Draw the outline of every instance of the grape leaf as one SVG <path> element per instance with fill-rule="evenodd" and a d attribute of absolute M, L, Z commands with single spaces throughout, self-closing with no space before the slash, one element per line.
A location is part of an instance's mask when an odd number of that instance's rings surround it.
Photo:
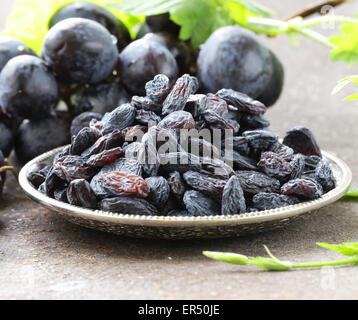
<path fill-rule="evenodd" d="M 271 11 L 264 7 L 250 0 L 153 0 L 149 1 L 145 0 L 124 0 L 118 4 L 112 4 L 122 12 L 134 15 L 155 15 L 165 13 L 169 13 L 172 21 L 181 26 L 180 39 L 185 40 L 191 39 L 194 48 L 205 42 L 210 35 L 217 29 L 223 26 L 230 25 L 234 22 L 244 26 L 249 16 L 270 16 Z"/>
<path fill-rule="evenodd" d="M 353 65 L 358 63 L 358 19 L 356 23 L 347 23 L 341 26 L 342 34 L 335 35 L 330 38 L 330 42 L 335 46 L 331 53 L 331 61 L 337 61 L 342 60 L 349 65 Z"/>
<path fill-rule="evenodd" d="M 12 11 L 7 19 L 5 28 L 2 34 L 22 41 L 39 54 L 41 53 L 42 43 L 45 36 L 48 31 L 48 24 L 54 13 L 62 7 L 76 1 L 74 0 L 15 0 Z M 126 14 L 121 13 L 119 10 L 109 5 L 117 0 L 91 0 L 89 1 L 102 6 L 113 13 L 117 18 L 123 22 L 130 31 L 133 37 L 135 34 L 133 27 L 145 19 L 142 17 L 136 17 Z"/>

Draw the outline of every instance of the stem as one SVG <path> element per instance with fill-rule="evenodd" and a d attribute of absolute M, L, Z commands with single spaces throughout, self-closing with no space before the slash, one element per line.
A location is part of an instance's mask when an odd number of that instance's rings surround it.
<path fill-rule="evenodd" d="M 328 39 L 324 36 L 316 32 L 311 30 L 301 29 L 298 28 L 297 30 L 295 27 L 295 31 L 305 36 L 318 42 L 331 49 L 333 49 L 336 47 L 331 43 L 330 43 Z"/>
<path fill-rule="evenodd" d="M 287 21 L 300 16 L 301 17 L 306 17 L 311 15 L 315 13 L 321 13 L 321 11 L 322 7 L 326 6 L 330 6 L 334 7 L 344 3 L 348 1 L 349 0 L 330 0 L 328 1 L 326 0 L 306 8 L 292 15 L 286 19 L 285 20 Z"/>
<path fill-rule="evenodd" d="M 299 24 L 300 28 L 306 28 L 314 26 L 325 23 L 330 23 L 334 22 L 339 23 L 356 23 L 357 21 L 356 19 L 348 17 L 342 16 L 337 16 L 331 15 L 333 16 L 325 16 L 314 18 L 308 19 Z"/>
<path fill-rule="evenodd" d="M 314 268 L 328 266 L 336 266 L 352 264 L 357 264 L 358 262 L 358 256 L 355 256 L 355 257 L 347 259 L 335 261 L 326 262 L 310 263 L 302 263 L 294 264 L 293 263 L 292 268 Z"/>

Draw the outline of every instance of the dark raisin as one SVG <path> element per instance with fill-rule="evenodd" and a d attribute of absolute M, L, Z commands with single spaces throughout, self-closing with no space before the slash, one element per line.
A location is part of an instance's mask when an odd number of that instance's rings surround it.
<path fill-rule="evenodd" d="M 207 158 L 203 157 L 201 162 L 202 164 L 202 173 L 212 176 L 215 176 L 216 178 L 228 180 L 231 176 L 235 174 L 235 173 L 233 169 L 230 165 L 223 161 L 219 159 L 213 158 Z"/>
<path fill-rule="evenodd" d="M 295 154 L 290 162 L 293 167 L 293 170 L 291 174 L 291 180 L 301 178 L 303 173 L 304 173 L 306 164 L 305 160 L 305 156 L 304 156 L 300 154 Z"/>
<path fill-rule="evenodd" d="M 315 178 L 320 185 L 322 185 L 324 191 L 327 192 L 333 190 L 336 186 L 336 180 L 330 167 L 328 163 L 324 160 L 320 161 L 315 170 Z"/>
<path fill-rule="evenodd" d="M 184 152 L 178 152 L 176 153 L 168 153 L 160 155 L 160 169 L 164 175 L 170 174 L 171 172 L 176 171 L 181 172 L 179 173 L 184 173 L 188 171 L 201 171 L 202 166 L 199 158 L 191 154 Z"/>
<path fill-rule="evenodd" d="M 294 154 L 294 150 L 291 148 L 280 143 L 281 142 L 275 142 L 269 149 L 269 151 L 273 152 L 280 156 L 283 160 L 290 161 L 291 161 L 292 158 Z"/>
<path fill-rule="evenodd" d="M 195 217 L 200 217 L 220 215 L 221 211 L 220 207 L 217 202 L 206 196 L 202 193 L 197 191 L 187 191 L 184 196 L 183 201 L 187 211 L 191 213 Z"/>
<path fill-rule="evenodd" d="M 117 148 L 106 150 L 102 152 L 99 154 L 91 156 L 86 162 L 86 165 L 90 167 L 102 167 L 109 164 L 113 162 L 124 155 L 122 148 L 118 147 Z"/>
<path fill-rule="evenodd" d="M 222 89 L 217 93 L 217 97 L 218 96 L 224 100 L 229 104 L 234 106 L 235 107 L 241 112 L 243 112 L 257 115 L 260 114 L 264 114 L 267 110 L 267 109 L 264 104 L 258 101 L 251 98 L 245 94 L 229 89 Z"/>
<path fill-rule="evenodd" d="M 57 153 L 54 157 L 53 163 L 57 162 L 57 160 L 65 156 L 70 155 L 71 147 L 71 145 L 66 146 L 62 151 L 61 151 Z"/>
<path fill-rule="evenodd" d="M 45 182 L 46 178 L 47 175 L 50 169 L 50 166 L 46 164 L 41 163 L 39 164 L 35 164 L 29 168 L 28 172 L 27 173 L 27 178 L 33 186 L 37 189 L 41 184 Z M 0 162 L 0 167 L 4 166 L 5 165 Z"/>
<path fill-rule="evenodd" d="M 206 125 L 209 129 L 232 130 L 232 132 L 234 132 L 234 128 L 222 117 L 213 111 L 211 110 L 205 110 L 201 115 L 206 124 Z"/>
<path fill-rule="evenodd" d="M 244 192 L 248 194 L 253 195 L 260 193 L 280 193 L 280 181 L 274 178 L 268 176 L 262 173 L 253 171 L 237 171 L 236 174 L 240 181 L 241 187 L 243 188 Z"/>
<path fill-rule="evenodd" d="M 153 124 L 157 125 L 161 120 L 161 119 L 157 114 L 152 111 L 149 111 L 141 109 L 136 111 L 136 120 L 139 124 L 146 125 Z"/>
<path fill-rule="evenodd" d="M 170 91 L 170 81 L 168 77 L 165 75 L 161 74 L 156 76 L 155 77 L 152 81 L 151 81 L 146 84 L 145 88 L 147 97 L 148 97 L 158 104 L 163 102 L 166 98 Z"/>
<path fill-rule="evenodd" d="M 253 114 L 243 113 L 242 117 L 241 118 L 240 123 L 242 127 L 245 131 L 248 130 L 253 130 L 265 128 L 270 126 L 270 121 L 263 117 L 261 114 L 257 115 Z"/>
<path fill-rule="evenodd" d="M 234 137 L 225 139 L 222 142 L 222 147 L 224 150 L 229 149 L 234 150 L 245 156 L 249 156 L 250 152 L 250 147 L 249 147 L 247 138 L 240 136 L 241 137 L 235 136 Z"/>
<path fill-rule="evenodd" d="M 248 142 L 250 146 L 251 147 L 256 150 L 262 151 L 266 151 L 274 144 L 278 141 L 278 137 L 276 135 L 269 131 L 261 130 L 255 130 L 253 131 L 248 131 L 244 132 L 242 136 L 247 139 Z"/>
<path fill-rule="evenodd" d="M 198 172 L 193 171 L 189 171 L 185 173 L 184 172 L 183 177 L 186 183 L 192 188 L 203 193 L 204 194 L 209 196 L 214 199 L 221 200 L 224 188 L 226 184 L 226 180 L 219 179 L 208 176 Z"/>
<path fill-rule="evenodd" d="M 224 119 L 232 129 L 234 135 L 238 135 L 240 132 L 241 126 L 239 122 L 233 119 L 228 118 L 230 117 L 225 116 Z"/>
<path fill-rule="evenodd" d="M 201 94 L 197 94 L 195 95 L 190 95 L 186 103 L 184 110 L 191 113 L 195 119 L 196 118 L 200 115 L 200 114 L 206 110 L 208 99 L 205 95 Z"/>
<path fill-rule="evenodd" d="M 285 195 L 291 195 L 306 199 L 312 199 L 310 200 L 316 199 L 322 196 L 323 192 L 322 186 L 317 182 L 315 180 L 309 179 L 296 179 L 290 181 L 283 185 L 281 189 L 281 193 Z"/>
<path fill-rule="evenodd" d="M 124 196 L 119 196 L 121 197 L 110 198 L 102 200 L 99 204 L 100 209 L 104 211 L 114 212 L 124 214 L 135 215 L 154 216 L 159 214 L 157 208 L 144 199 L 128 197 Z"/>
<path fill-rule="evenodd" d="M 305 157 L 305 159 L 306 166 L 305 167 L 305 171 L 309 171 L 314 170 L 318 167 L 317 166 L 320 162 L 322 160 L 321 157 L 315 156 L 309 156 Z"/>
<path fill-rule="evenodd" d="M 226 184 L 223 191 L 222 202 L 222 215 L 233 215 L 247 212 L 246 211 L 246 204 L 243 190 L 241 186 L 239 178 L 236 176 L 232 176 Z"/>
<path fill-rule="evenodd" d="M 99 113 L 89 112 L 84 112 L 78 116 L 72 121 L 71 130 L 71 136 L 74 136 L 78 134 L 83 128 L 88 127 L 90 123 L 94 118 L 97 122 L 98 121 L 102 120 L 103 115 Z"/>
<path fill-rule="evenodd" d="M 97 140 L 95 135 L 91 129 L 86 127 L 81 130 L 77 135 L 73 137 L 71 147 L 70 153 L 73 155 L 80 155 L 87 149 L 93 145 L 96 141 Z"/>
<path fill-rule="evenodd" d="M 184 111 L 175 111 L 170 114 L 163 119 L 158 125 L 159 128 L 174 129 L 183 129 L 190 130 L 194 129 L 195 125 L 195 122 L 193 117 L 191 113 Z"/>
<path fill-rule="evenodd" d="M 228 106 L 225 100 L 224 100 L 220 98 L 216 95 L 208 93 L 207 96 L 206 110 L 210 110 L 222 117 L 224 117 L 228 112 Z"/>
<path fill-rule="evenodd" d="M 98 154 L 106 150 L 114 148 L 119 147 L 123 144 L 124 139 L 123 134 L 120 130 L 114 130 L 114 131 L 100 138 L 89 148 L 84 151 L 81 155 L 81 156 L 85 158 L 94 155 Z"/>
<path fill-rule="evenodd" d="M 77 180 L 73 180 L 69 185 L 67 191 L 67 196 L 68 202 L 72 205 L 88 208 L 95 209 L 97 206 L 97 200 L 95 195 L 91 188 L 89 183 L 85 180 L 83 179 L 79 179 Z"/>
<path fill-rule="evenodd" d="M 181 175 L 179 172 L 175 171 L 170 174 L 168 179 L 168 183 L 170 187 L 171 193 L 179 200 L 181 200 L 186 190 L 185 183 L 181 176 Z"/>
<path fill-rule="evenodd" d="M 58 201 L 65 202 L 63 203 L 68 203 L 67 192 L 67 188 L 63 188 L 65 189 L 59 189 L 54 191 L 54 199 Z"/>
<path fill-rule="evenodd" d="M 46 177 L 45 181 L 39 188 L 41 193 L 43 193 L 52 198 L 54 197 L 54 191 L 57 189 L 63 189 L 66 185 L 66 181 L 58 176 L 55 171 L 55 167 L 51 167 Z"/>
<path fill-rule="evenodd" d="M 152 100 L 150 98 L 146 97 L 133 96 L 131 104 L 138 110 L 140 110 L 142 109 L 146 111 L 151 111 L 157 113 L 161 113 L 162 109 L 162 107 L 160 104 L 156 103 Z"/>
<path fill-rule="evenodd" d="M 184 110 L 185 106 L 190 95 L 195 93 L 198 88 L 197 80 L 189 75 L 185 74 L 180 78 L 177 81 L 172 90 L 165 100 L 163 104 L 162 114 L 167 115 L 172 112 L 177 111 Z"/>
<path fill-rule="evenodd" d="M 257 166 L 255 161 L 248 157 L 242 155 L 238 152 L 234 150 L 233 149 L 232 154 L 228 153 L 223 154 L 225 161 L 226 161 L 233 164 L 235 170 L 257 170 Z"/>
<path fill-rule="evenodd" d="M 86 164 L 86 161 L 82 157 L 78 156 L 66 156 L 59 159 L 54 165 L 54 171 L 57 176 L 63 180 L 70 182 L 77 179 L 82 179 L 89 180 L 98 172 L 96 168 L 90 167 Z"/>
<path fill-rule="evenodd" d="M 130 104 L 123 104 L 114 110 L 110 113 L 105 114 L 101 122 L 103 123 L 102 134 L 104 135 L 109 133 L 115 130 L 121 130 L 126 128 L 130 126 L 134 123 L 136 115 L 136 111 L 135 107 Z"/>
<path fill-rule="evenodd" d="M 170 187 L 166 179 L 162 177 L 151 177 L 144 180 L 147 182 L 148 186 L 148 190 L 149 194 L 147 200 L 148 201 L 157 207 L 160 208 L 164 207 L 165 205 L 168 201 L 170 193 Z"/>
<path fill-rule="evenodd" d="M 201 138 L 197 138 L 192 136 L 189 136 L 186 140 L 181 143 L 180 146 L 187 152 L 195 155 L 199 157 L 214 158 L 216 159 L 221 158 L 220 152 L 217 147 L 212 144 L 206 140 Z"/>
<path fill-rule="evenodd" d="M 284 160 L 277 154 L 272 152 L 265 152 L 261 154 L 261 158 L 258 164 L 258 168 L 263 172 L 269 176 L 272 177 L 276 178 L 281 181 L 282 181 L 291 176 L 292 173 L 294 168 L 292 164 L 291 163 Z"/>
<path fill-rule="evenodd" d="M 293 196 L 281 195 L 274 193 L 259 193 L 253 197 L 252 201 L 255 208 L 263 211 L 264 210 L 268 210 L 294 205 L 300 202 L 299 199 Z"/>
<path fill-rule="evenodd" d="M 283 144 L 292 148 L 296 153 L 300 153 L 307 156 L 313 156 L 311 155 L 322 157 L 320 149 L 312 132 L 308 129 L 301 126 L 299 126 L 292 129 L 287 132 L 283 141 Z"/>

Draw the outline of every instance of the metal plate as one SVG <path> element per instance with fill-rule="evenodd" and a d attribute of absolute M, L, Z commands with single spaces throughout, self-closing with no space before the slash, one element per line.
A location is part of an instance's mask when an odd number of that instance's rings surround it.
<path fill-rule="evenodd" d="M 330 164 L 337 181 L 337 187 L 319 199 L 273 210 L 237 215 L 189 218 L 177 217 L 165 217 L 157 216 L 151 217 L 136 215 L 128 215 L 81 208 L 57 201 L 46 196 L 37 191 L 26 178 L 27 171 L 33 164 L 43 162 L 51 164 L 56 153 L 64 149 L 61 147 L 46 153 L 36 158 L 23 167 L 19 175 L 19 183 L 29 197 L 43 206 L 62 215 L 68 220 L 79 225 L 112 233 L 131 237 L 146 238 L 179 239 L 202 238 L 220 238 L 240 236 L 280 228 L 303 215 L 328 205 L 338 200 L 347 192 L 352 180 L 352 174 L 350 169 L 342 160 L 331 154 L 323 151 L 323 156 Z"/>

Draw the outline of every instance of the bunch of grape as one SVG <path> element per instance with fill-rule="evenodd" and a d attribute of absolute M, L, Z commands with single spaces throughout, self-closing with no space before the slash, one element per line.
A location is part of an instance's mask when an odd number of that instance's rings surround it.
<path fill-rule="evenodd" d="M 216 31 L 200 49 L 194 49 L 189 42 L 179 40 L 180 28 L 171 21 L 168 14 L 147 17 L 136 39 L 132 41 L 127 28 L 112 13 L 101 7 L 88 2 L 75 2 L 62 8 L 54 14 L 49 23 L 49 30 L 44 40 L 40 58 L 21 41 L 5 37 L 0 38 L 0 149 L 7 158 L 14 147 L 18 159 L 22 162 L 28 161 L 40 154 L 59 146 L 68 144 L 71 140 L 70 126 L 73 118 L 85 112 L 92 112 L 93 118 L 112 111 L 120 105 L 132 101 L 132 96 L 144 96 L 145 84 L 159 74 L 167 75 L 171 87 L 181 75 L 188 73 L 197 76 L 200 82 L 200 93 L 215 92 L 222 88 L 234 89 L 247 94 L 267 105 L 272 105 L 281 94 L 283 78 L 283 68 L 274 54 L 260 44 L 255 34 L 238 27 L 225 27 Z"/>

